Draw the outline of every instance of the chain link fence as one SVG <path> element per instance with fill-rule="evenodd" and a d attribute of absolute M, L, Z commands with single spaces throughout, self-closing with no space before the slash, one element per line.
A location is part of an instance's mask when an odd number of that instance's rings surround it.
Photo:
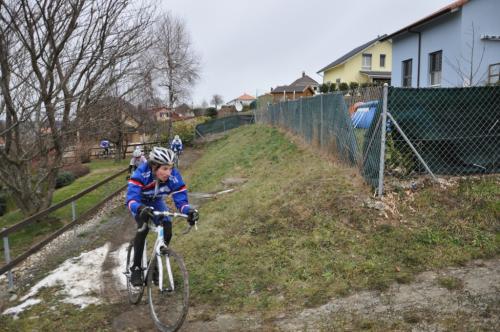
<path fill-rule="evenodd" d="M 251 114 L 241 114 L 223 117 L 219 118 L 200 124 L 195 127 L 195 137 L 198 138 L 203 137 L 207 135 L 212 134 L 224 132 L 228 130 L 233 129 L 246 124 L 254 123 L 254 115 L 250 113 Z"/>
<path fill-rule="evenodd" d="M 434 178 L 436 174 L 443 175 L 460 175 L 496 173 L 500 172 L 500 86 L 490 87 L 456 88 L 436 88 L 418 89 L 373 87 L 353 90 L 346 94 L 338 92 L 272 104 L 260 109 L 256 112 L 256 121 L 281 127 L 303 138 L 306 142 L 323 150 L 348 166 L 358 167 L 366 182 L 377 189 L 380 196 L 383 191 L 384 174 L 402 179 L 406 179 L 428 173 Z"/>
<path fill-rule="evenodd" d="M 434 174 L 445 175 L 456 175 L 496 173 L 500 171 L 500 87 L 472 87 L 471 88 L 415 89 L 389 88 L 388 103 L 389 120 L 399 125 L 400 130 L 391 130 L 387 136 L 387 141 L 386 172 L 399 177 L 407 177 L 427 172 L 426 167 Z"/>

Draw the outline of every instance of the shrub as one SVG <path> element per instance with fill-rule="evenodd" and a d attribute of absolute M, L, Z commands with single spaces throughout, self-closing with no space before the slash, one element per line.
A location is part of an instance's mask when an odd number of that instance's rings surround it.
<path fill-rule="evenodd" d="M 210 117 L 215 118 L 217 116 L 217 112 L 216 108 L 212 107 L 210 107 L 206 109 L 206 115 Z"/>
<path fill-rule="evenodd" d="M 63 171 L 59 173 L 56 179 L 56 183 L 55 187 L 56 189 L 59 188 L 66 186 L 72 183 L 76 179 L 74 175 L 72 173 L 65 171 Z"/>
<path fill-rule="evenodd" d="M 321 93 L 327 93 L 329 91 L 329 87 L 327 83 L 324 83 L 320 85 L 319 89 Z"/>
<path fill-rule="evenodd" d="M 330 82 L 329 85 L 328 90 L 329 92 L 333 92 L 337 90 L 337 86 L 336 83 L 332 82 Z"/>
<path fill-rule="evenodd" d="M 75 179 L 83 176 L 89 173 L 90 171 L 89 167 L 86 166 L 82 164 L 74 164 L 70 165 L 67 165 L 63 167 L 63 171 L 67 172 L 72 173 L 75 178 Z"/>
<path fill-rule="evenodd" d="M 349 89 L 349 85 L 345 82 L 341 82 L 340 84 L 339 82 L 339 87 L 337 88 L 341 91 L 347 91 Z"/>
<path fill-rule="evenodd" d="M 210 118 L 206 117 L 198 117 L 190 120 L 174 122 L 173 125 L 173 135 L 179 135 L 183 143 L 183 145 L 187 146 L 191 145 L 195 137 L 195 126 L 206 121 Z"/>
<path fill-rule="evenodd" d="M 359 86 L 359 83 L 357 82 L 350 82 L 349 85 L 349 89 L 350 87 L 351 91 L 355 91 Z"/>

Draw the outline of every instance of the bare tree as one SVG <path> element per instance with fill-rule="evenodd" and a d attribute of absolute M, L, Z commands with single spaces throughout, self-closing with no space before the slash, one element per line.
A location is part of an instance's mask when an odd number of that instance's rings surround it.
<path fill-rule="evenodd" d="M 92 122 L 79 114 L 82 110 L 121 85 L 137 67 L 136 57 L 146 49 L 148 38 L 144 33 L 150 23 L 151 13 L 145 9 L 131 10 L 126 0 L 0 0 L 0 104 L 4 104 L 0 116 L 5 118 L 6 127 L 0 134 L 5 140 L 5 148 L 0 151 L 0 179 L 10 190 L 17 206 L 26 214 L 32 214 L 50 205 L 58 170 L 61 166 L 64 150 L 70 140 L 74 138 L 82 121 Z M 124 84 L 119 93 L 123 94 L 132 87 Z"/>
<path fill-rule="evenodd" d="M 166 88 L 167 102 L 167 107 L 172 107 L 189 97 L 191 88 L 199 77 L 200 65 L 199 57 L 193 49 L 184 21 L 179 18 L 175 17 L 170 13 L 168 13 L 160 19 L 155 34 L 157 38 L 153 49 L 156 69 L 160 84 L 162 87 Z"/>
<path fill-rule="evenodd" d="M 214 105 L 215 108 L 219 107 L 218 106 L 223 104 L 223 100 L 222 96 L 218 94 L 214 94 L 211 99 L 210 104 Z"/>
<path fill-rule="evenodd" d="M 479 77 L 478 73 L 481 68 L 481 66 L 485 52 L 485 45 L 483 42 L 483 46 L 479 51 L 476 47 L 477 31 L 472 21 L 471 28 L 466 34 L 470 34 L 470 42 L 466 41 L 466 50 L 468 54 L 460 54 L 460 56 L 453 61 L 446 59 L 447 62 L 455 72 L 459 75 L 463 87 L 470 86 L 474 86 L 480 84 L 484 79 L 487 73 L 486 71 Z"/>

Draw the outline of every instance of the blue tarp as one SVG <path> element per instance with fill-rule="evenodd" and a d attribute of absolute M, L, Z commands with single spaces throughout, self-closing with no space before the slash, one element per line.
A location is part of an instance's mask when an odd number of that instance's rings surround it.
<path fill-rule="evenodd" d="M 373 120 L 376 110 L 379 101 L 371 101 L 362 104 L 357 107 L 356 111 L 352 114 L 351 118 L 352 122 L 354 128 L 365 129 L 369 128 Z"/>

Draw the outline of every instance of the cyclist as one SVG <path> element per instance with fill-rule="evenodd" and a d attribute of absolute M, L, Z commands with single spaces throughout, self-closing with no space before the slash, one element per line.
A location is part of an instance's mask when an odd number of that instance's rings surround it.
<path fill-rule="evenodd" d="M 100 146 L 103 150 L 103 155 L 107 156 L 108 154 L 109 156 L 109 150 L 110 144 L 109 140 L 105 139 L 104 139 L 100 141 Z"/>
<path fill-rule="evenodd" d="M 129 179 L 133 171 L 135 171 L 141 163 L 146 163 L 147 161 L 139 147 L 137 148 L 132 152 L 132 157 L 129 164 L 127 181 Z"/>
<path fill-rule="evenodd" d="M 179 136 L 180 135 L 175 135 L 170 145 L 170 149 L 179 155 L 182 153 L 183 147 L 182 141 Z"/>
<path fill-rule="evenodd" d="M 164 222 L 164 242 L 168 246 L 172 236 L 172 222 L 170 218 L 166 217 L 154 217 L 153 210 L 162 211 L 169 210 L 164 200 L 166 196 L 171 195 L 176 207 L 180 212 L 188 215 L 187 221 L 191 226 L 195 224 L 199 217 L 198 211 L 190 206 L 188 201 L 187 188 L 178 170 L 173 167 L 174 159 L 174 152 L 169 149 L 161 147 L 154 147 L 150 153 L 148 162 L 140 165 L 133 173 L 128 183 L 128 188 L 126 198 L 126 203 L 130 211 L 134 217 L 139 229 L 152 217 L 155 223 Z M 141 265 L 141 260 L 144 248 L 145 239 L 149 230 L 147 229 L 143 232 L 137 233 L 134 240 L 134 261 L 131 271 L 131 283 L 135 286 L 143 285 Z"/>

